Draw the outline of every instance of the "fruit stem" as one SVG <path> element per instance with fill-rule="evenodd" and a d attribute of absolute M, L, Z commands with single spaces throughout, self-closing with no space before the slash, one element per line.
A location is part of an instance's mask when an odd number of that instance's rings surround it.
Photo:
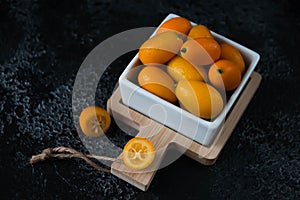
<path fill-rule="evenodd" d="M 174 83 L 174 88 L 176 88 L 178 84 L 179 83 Z"/>
<path fill-rule="evenodd" d="M 177 37 L 181 39 L 183 42 L 184 40 L 184 36 L 182 34 L 178 33 L 176 33 Z"/>
<path fill-rule="evenodd" d="M 216 70 L 221 74 L 223 73 L 223 70 L 219 68 L 219 69 Z"/>
<path fill-rule="evenodd" d="M 180 52 L 185 53 L 186 53 L 187 49 L 186 48 L 182 48 L 180 51 Z"/>

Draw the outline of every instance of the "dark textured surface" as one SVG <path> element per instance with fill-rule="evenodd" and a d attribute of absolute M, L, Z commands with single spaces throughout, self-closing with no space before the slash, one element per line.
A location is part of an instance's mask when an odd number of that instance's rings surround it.
<path fill-rule="evenodd" d="M 136 0 L 129 3 L 124 1 L 67 1 L 50 0 L 46 1 L 0 1 L 0 168 L 1 176 L 0 199 L 144 199 L 300 199 L 300 114 L 299 57 L 298 53 L 300 29 L 300 19 L 293 1 L 244 1 L 240 3 L 226 0 L 218 2 L 208 1 L 145 1 Z M 83 152 L 87 152 L 78 136 L 72 120 L 71 106 L 72 88 L 78 68 L 89 52 L 102 41 L 113 34 L 132 28 L 157 25 L 170 12 L 184 16 L 193 21 L 205 24 L 211 29 L 242 44 L 259 53 L 261 58 L 256 70 L 262 74 L 263 80 L 259 89 L 222 152 L 215 165 L 209 167 L 205 167 L 184 156 L 166 168 L 158 171 L 147 193 L 143 192 L 109 174 L 97 171 L 80 160 L 51 160 L 32 166 L 28 162 L 30 157 L 47 147 L 64 146 L 72 147 Z M 104 107 L 120 74 L 129 61 L 130 56 L 125 56 L 112 64 L 99 84 L 99 88 L 106 88 L 97 97 L 98 104 Z M 113 123 L 109 133 L 117 143 L 123 144 L 126 140 L 125 134 Z"/>

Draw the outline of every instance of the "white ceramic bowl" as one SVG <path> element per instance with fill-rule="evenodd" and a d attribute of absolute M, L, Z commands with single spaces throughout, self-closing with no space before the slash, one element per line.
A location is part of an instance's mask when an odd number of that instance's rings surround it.
<path fill-rule="evenodd" d="M 208 121 L 200 118 L 184 110 L 179 107 L 168 102 L 141 88 L 136 81 L 138 71 L 134 72 L 133 67 L 141 64 L 138 58 L 138 53 L 133 59 L 126 68 L 119 78 L 119 84 L 121 93 L 122 101 L 124 104 L 157 121 L 185 136 L 190 138 L 199 143 L 207 146 L 211 143 L 222 126 L 226 116 L 234 104 L 247 82 L 251 74 L 259 61 L 260 56 L 255 52 L 231 40 L 211 31 L 212 34 L 218 42 L 224 42 L 230 44 L 238 49 L 244 58 L 246 65 L 246 71 L 238 88 L 233 93 L 228 100 L 221 113 L 212 121 Z M 169 14 L 162 23 L 179 15 Z M 193 26 L 196 23 L 191 22 Z M 155 133 L 151 133 L 152 136 Z"/>

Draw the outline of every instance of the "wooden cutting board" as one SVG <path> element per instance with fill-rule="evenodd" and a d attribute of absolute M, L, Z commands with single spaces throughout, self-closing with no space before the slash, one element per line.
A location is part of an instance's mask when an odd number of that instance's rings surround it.
<path fill-rule="evenodd" d="M 128 107 L 122 104 L 121 96 L 119 88 L 116 89 L 108 101 L 107 106 L 108 112 L 115 118 L 117 118 L 127 125 L 138 130 L 136 137 L 144 137 L 149 139 L 154 145 L 156 150 L 154 162 L 147 168 L 143 171 L 134 171 L 127 168 L 124 164 L 120 155 L 115 162 L 112 163 L 111 168 L 111 173 L 144 191 L 147 190 L 156 172 L 162 163 L 164 156 L 169 148 L 174 148 L 200 163 L 204 165 L 210 165 L 214 164 L 224 146 L 234 129 L 246 108 L 256 91 L 261 81 L 261 76 L 258 72 L 253 72 L 246 86 L 230 112 L 227 116 L 225 121 L 221 129 L 210 146 L 204 146 L 159 123 Z"/>

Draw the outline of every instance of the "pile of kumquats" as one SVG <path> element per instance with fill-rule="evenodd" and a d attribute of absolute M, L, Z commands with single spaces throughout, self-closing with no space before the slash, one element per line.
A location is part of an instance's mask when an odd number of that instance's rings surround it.
<path fill-rule="evenodd" d="M 141 87 L 167 101 L 174 104 L 178 101 L 180 107 L 191 113 L 204 119 L 213 119 L 221 112 L 224 106 L 224 99 L 221 94 L 226 92 L 235 90 L 239 85 L 245 69 L 245 63 L 240 51 L 228 43 L 219 43 L 213 36 L 210 31 L 206 26 L 199 24 L 193 26 L 187 18 L 179 17 L 175 17 L 164 22 L 158 29 L 155 35 L 144 42 L 139 50 L 139 60 L 143 63 L 144 67 L 138 75 L 138 81 Z"/>

